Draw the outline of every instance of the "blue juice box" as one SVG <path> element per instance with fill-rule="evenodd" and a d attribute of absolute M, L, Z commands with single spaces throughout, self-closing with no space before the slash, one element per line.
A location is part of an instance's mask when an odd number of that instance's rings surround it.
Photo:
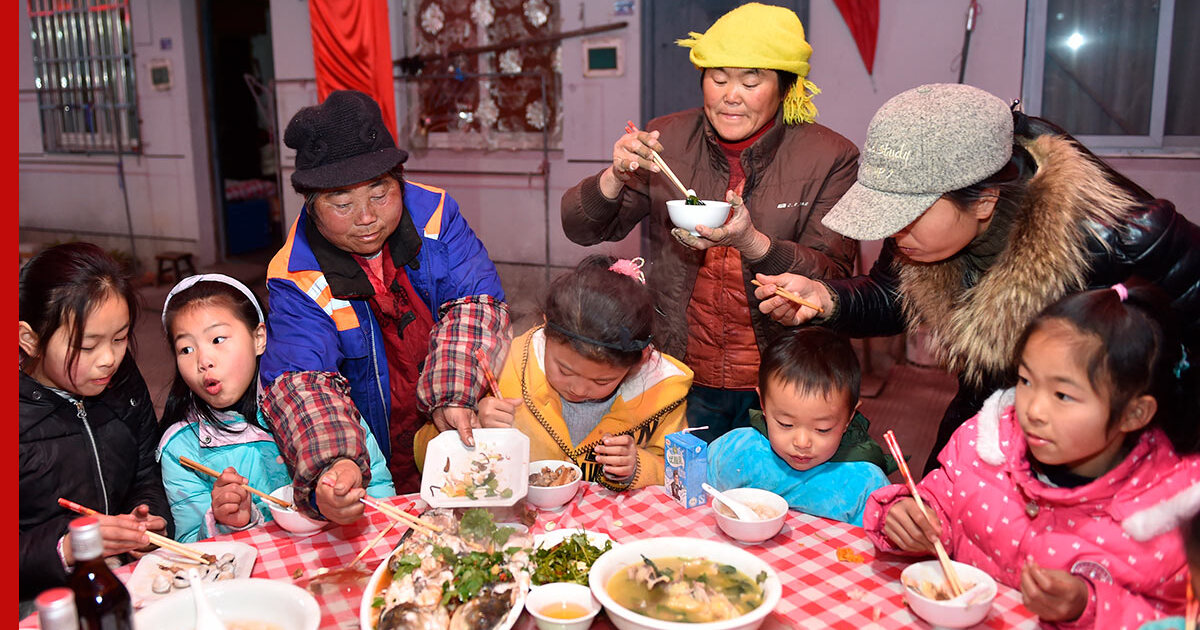
<path fill-rule="evenodd" d="M 689 508 L 707 504 L 707 495 L 701 487 L 707 480 L 707 442 L 687 432 L 677 432 L 666 435 L 665 443 L 664 488 L 668 494 L 684 506 Z"/>

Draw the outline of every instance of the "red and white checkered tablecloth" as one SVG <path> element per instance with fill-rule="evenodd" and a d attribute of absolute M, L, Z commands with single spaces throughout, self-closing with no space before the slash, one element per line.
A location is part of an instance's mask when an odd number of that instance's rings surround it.
<path fill-rule="evenodd" d="M 556 528 L 582 528 L 604 532 L 619 542 L 649 537 L 686 536 L 717 540 L 738 545 L 768 562 L 778 573 L 783 586 L 783 597 L 764 629 L 804 628 L 858 629 L 863 628 L 930 628 L 905 606 L 899 576 L 907 561 L 893 556 L 879 556 L 860 527 L 790 511 L 780 534 L 765 543 L 742 545 L 721 533 L 709 508 L 684 509 L 658 486 L 620 494 L 583 482 L 574 501 L 558 511 L 539 511 L 533 534 Z M 294 571 L 344 566 L 389 523 L 386 517 L 368 508 L 366 517 L 353 526 L 331 527 L 310 536 L 290 535 L 274 523 L 243 532 L 217 537 L 213 540 L 234 540 L 254 545 L 259 553 L 251 577 L 291 581 Z M 357 630 L 360 590 L 317 594 L 322 613 L 321 630 Z M 978 628 L 1037 628 L 1037 619 L 1022 606 L 1020 592 L 1001 584 L 990 615 Z M 405 529 L 397 526 L 363 558 L 367 566 L 376 567 L 397 544 Z M 390 503 L 419 513 L 425 504 L 413 496 L 388 499 Z M 838 561 L 836 553 L 846 546 L 865 558 L 863 563 Z M 526 613 L 517 627 L 521 630 L 536 628 Z M 118 569 L 117 575 L 128 580 L 133 564 Z M 612 628 L 602 614 L 592 628 Z M 32 616 L 21 623 L 21 628 L 37 628 Z"/>

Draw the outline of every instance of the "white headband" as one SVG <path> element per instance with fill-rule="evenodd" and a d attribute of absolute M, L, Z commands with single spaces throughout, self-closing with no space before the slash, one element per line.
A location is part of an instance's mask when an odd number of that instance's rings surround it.
<path fill-rule="evenodd" d="M 223 274 L 202 274 L 187 277 L 175 285 L 165 298 L 161 320 L 166 330 L 166 315 L 171 300 L 176 294 L 189 288 L 200 282 L 210 281 L 226 284 L 236 289 L 246 296 L 254 306 L 258 315 L 259 323 L 265 323 L 263 313 L 255 296 L 246 285 L 234 278 Z"/>

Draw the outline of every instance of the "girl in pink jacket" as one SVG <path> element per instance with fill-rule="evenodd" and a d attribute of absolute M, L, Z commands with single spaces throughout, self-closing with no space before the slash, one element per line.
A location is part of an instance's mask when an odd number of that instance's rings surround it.
<path fill-rule="evenodd" d="M 902 484 L 877 490 L 868 500 L 863 522 L 878 549 L 901 553 L 932 554 L 934 537 L 940 538 L 954 558 L 981 568 L 1003 583 L 1021 590 L 1025 606 L 1045 623 L 1062 627 L 1138 628 L 1145 622 L 1184 611 L 1188 571 L 1178 524 L 1200 510 L 1200 464 L 1195 377 L 1200 367 L 1190 365 L 1169 310 L 1151 288 L 1129 290 L 1120 285 L 1065 297 L 1043 311 L 1026 329 L 1016 348 L 1016 388 L 994 393 L 977 416 L 959 429 L 939 456 L 940 467 L 927 475 L 918 487 L 931 512 L 926 519 Z"/>

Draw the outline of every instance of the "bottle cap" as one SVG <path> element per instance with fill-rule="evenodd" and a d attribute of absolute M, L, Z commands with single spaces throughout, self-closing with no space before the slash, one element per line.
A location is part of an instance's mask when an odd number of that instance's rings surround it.
<path fill-rule="evenodd" d="M 78 622 L 73 590 L 63 587 L 56 587 L 44 591 L 36 597 L 35 602 L 38 612 L 39 627 L 44 628 L 54 628 L 75 627 Z"/>
<path fill-rule="evenodd" d="M 88 516 L 77 518 L 71 521 L 69 528 L 71 539 L 71 549 L 76 562 L 89 560 L 102 556 L 104 545 L 98 518 Z"/>

